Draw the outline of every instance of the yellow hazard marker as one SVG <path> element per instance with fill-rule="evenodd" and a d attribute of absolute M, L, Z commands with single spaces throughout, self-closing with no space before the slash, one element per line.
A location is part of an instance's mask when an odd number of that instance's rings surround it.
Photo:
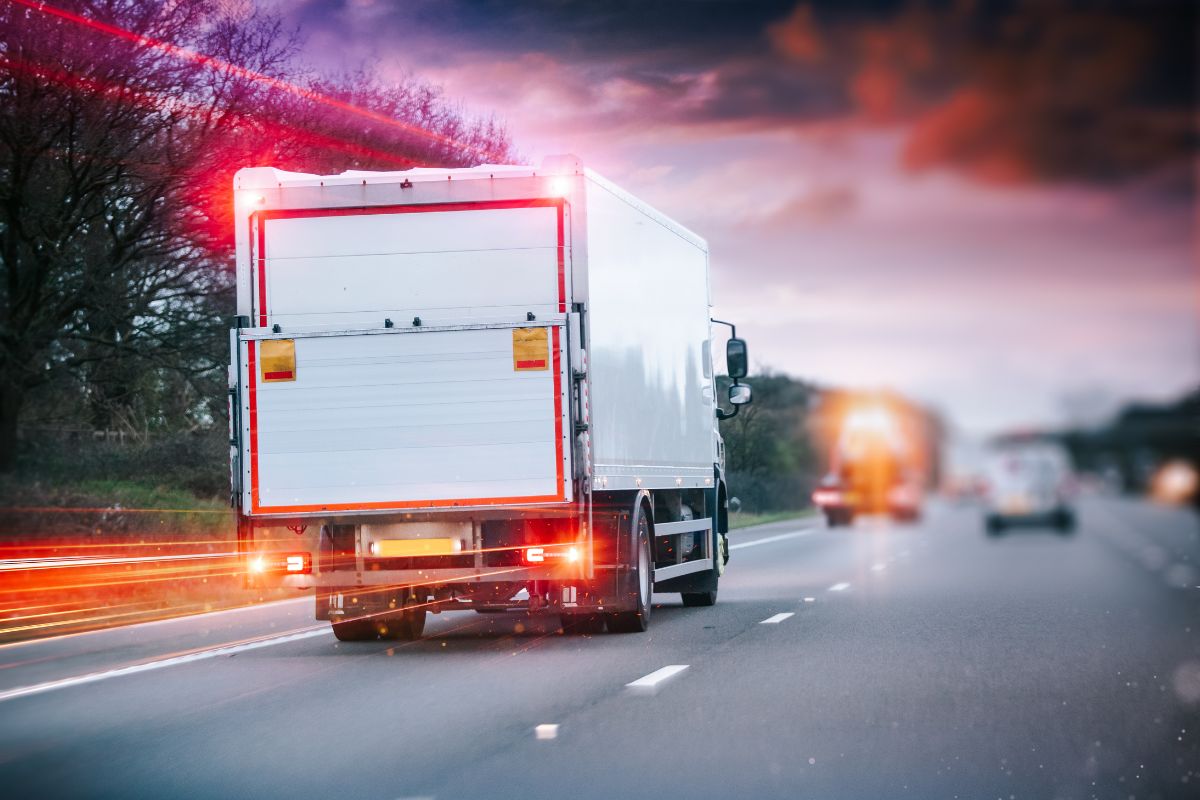
<path fill-rule="evenodd" d="M 549 369 L 549 354 L 547 329 L 543 327 L 537 328 L 519 328 L 513 329 L 513 362 L 515 371 L 533 371 Z"/>
<path fill-rule="evenodd" d="M 279 340 L 265 340 L 260 343 L 260 349 L 261 373 L 263 382 L 283 382 L 296 380 L 296 368 L 295 341 L 291 339 L 281 339 Z"/>

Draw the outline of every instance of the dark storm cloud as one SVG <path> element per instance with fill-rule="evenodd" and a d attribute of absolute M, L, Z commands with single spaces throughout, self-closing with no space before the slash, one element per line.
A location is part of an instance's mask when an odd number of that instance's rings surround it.
<path fill-rule="evenodd" d="M 519 77 L 524 84 L 556 83 L 580 120 L 623 128 L 653 125 L 701 126 L 716 123 L 759 129 L 800 127 L 818 120 L 863 126 L 901 124 L 913 129 L 903 158 L 912 169 L 949 166 L 987 181 L 1075 180 L 1102 181 L 1141 175 L 1190 158 L 1194 152 L 1195 8 L 1188 0 L 1140 2 L 823 2 L 712 0 L 653 2 L 626 0 L 485 0 L 424 0 L 394 4 L 378 0 L 314 0 L 296 12 L 307 29 L 343 29 L 347 41 L 368 36 L 378 53 L 409 53 L 411 67 L 476 69 L 482 82 L 494 63 L 537 54 L 542 73 Z M 602 91 L 608 82 L 620 84 L 617 98 Z"/>

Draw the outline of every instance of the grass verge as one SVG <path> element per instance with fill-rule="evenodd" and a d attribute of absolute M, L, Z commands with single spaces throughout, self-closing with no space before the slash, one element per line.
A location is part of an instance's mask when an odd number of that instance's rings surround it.
<path fill-rule="evenodd" d="M 730 514 L 730 528 L 734 530 L 759 525 L 795 519 L 802 519 L 814 516 L 818 512 L 814 509 L 805 509 L 764 513 L 759 514 L 755 513 L 739 512 Z"/>

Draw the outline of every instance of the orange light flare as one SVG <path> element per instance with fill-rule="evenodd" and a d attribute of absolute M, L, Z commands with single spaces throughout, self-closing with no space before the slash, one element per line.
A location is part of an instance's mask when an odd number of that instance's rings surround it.
<path fill-rule="evenodd" d="M 43 2 L 32 0 L 11 0 L 21 5 L 118 38 L 220 71 L 225 71 L 237 76 L 310 101 L 392 127 L 437 143 L 474 152 L 486 160 L 498 160 L 497 155 L 481 147 L 345 102 L 313 90 L 175 44 L 155 39 L 61 9 Z"/>
<path fill-rule="evenodd" d="M 1180 505 L 1187 503 L 1200 491 L 1200 474 L 1193 465 L 1182 459 L 1172 459 L 1161 465 L 1155 472 L 1150 481 L 1150 495 L 1156 501 L 1167 504 Z"/>

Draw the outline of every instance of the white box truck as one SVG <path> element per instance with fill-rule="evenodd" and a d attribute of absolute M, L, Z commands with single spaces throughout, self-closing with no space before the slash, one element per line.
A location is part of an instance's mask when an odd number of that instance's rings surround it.
<path fill-rule="evenodd" d="M 730 412 L 716 403 L 706 242 L 565 155 L 535 168 L 507 166 L 310 175 L 265 168 L 244 168 L 235 175 L 237 316 L 231 335 L 230 401 L 233 502 L 238 511 L 238 541 L 248 573 L 315 590 L 317 619 L 329 619 L 339 640 L 419 637 L 428 611 L 463 610 L 560 614 L 566 626 L 585 630 L 638 631 L 649 625 L 651 591 L 680 592 L 686 605 L 712 605 L 726 560 L 727 490 L 718 422 L 749 400 L 745 344 L 734 335 L 727 344 Z"/>

